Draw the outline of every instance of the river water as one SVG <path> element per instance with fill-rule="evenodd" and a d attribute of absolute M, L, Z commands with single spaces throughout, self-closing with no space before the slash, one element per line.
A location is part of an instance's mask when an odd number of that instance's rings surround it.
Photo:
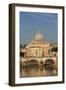
<path fill-rule="evenodd" d="M 23 77 L 36 77 L 49 76 L 56 76 L 57 75 L 57 71 L 55 70 L 47 70 L 43 67 L 20 67 L 20 75 L 21 79 Z"/>

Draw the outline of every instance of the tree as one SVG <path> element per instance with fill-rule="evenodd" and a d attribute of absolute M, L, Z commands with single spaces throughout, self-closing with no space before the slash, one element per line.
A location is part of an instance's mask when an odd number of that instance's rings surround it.
<path fill-rule="evenodd" d="M 23 48 L 23 45 L 20 45 L 20 48 Z"/>
<path fill-rule="evenodd" d="M 20 45 L 20 48 L 25 48 L 27 44 L 23 44 L 25 45 Z"/>
<path fill-rule="evenodd" d="M 22 46 L 24 47 L 22 48 L 26 48 L 27 44 L 26 44 Z"/>
<path fill-rule="evenodd" d="M 58 52 L 58 47 L 54 47 L 50 50 L 53 52 Z"/>

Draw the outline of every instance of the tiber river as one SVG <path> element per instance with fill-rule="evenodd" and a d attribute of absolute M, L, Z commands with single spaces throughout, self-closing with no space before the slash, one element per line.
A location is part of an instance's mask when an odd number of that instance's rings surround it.
<path fill-rule="evenodd" d="M 57 70 L 48 70 L 43 67 L 20 67 L 20 75 L 21 79 L 23 77 L 35 77 L 48 76 L 56 76 L 57 74 Z"/>

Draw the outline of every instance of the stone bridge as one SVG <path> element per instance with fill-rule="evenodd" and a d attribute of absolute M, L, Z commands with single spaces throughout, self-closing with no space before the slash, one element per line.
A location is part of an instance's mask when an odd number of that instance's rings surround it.
<path fill-rule="evenodd" d="M 37 57 L 30 57 L 22 58 L 24 57 L 20 58 L 20 62 L 23 64 L 30 63 L 32 62 L 33 63 L 39 64 L 39 66 L 42 62 L 44 65 L 47 60 L 50 62 L 51 59 L 53 63 L 56 64 L 57 62 L 57 57 L 45 57 L 41 58 Z"/>

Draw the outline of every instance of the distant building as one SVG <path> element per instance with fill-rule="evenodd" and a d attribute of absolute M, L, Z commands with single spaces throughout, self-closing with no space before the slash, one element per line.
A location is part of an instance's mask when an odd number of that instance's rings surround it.
<path fill-rule="evenodd" d="M 32 60 L 34 60 L 38 62 L 40 66 L 41 61 L 42 62 L 45 63 L 45 61 L 49 59 L 50 60 L 51 58 L 53 62 L 56 63 L 57 61 L 57 52 L 53 50 L 52 49 L 56 47 L 57 49 L 57 44 L 53 44 L 49 43 L 45 40 L 44 41 L 43 36 L 39 31 L 35 36 L 32 41 L 27 44 L 24 48 L 22 48 L 24 47 L 20 48 L 20 54 L 21 52 L 20 56 L 21 54 L 20 60 L 22 64 L 29 62 Z"/>

